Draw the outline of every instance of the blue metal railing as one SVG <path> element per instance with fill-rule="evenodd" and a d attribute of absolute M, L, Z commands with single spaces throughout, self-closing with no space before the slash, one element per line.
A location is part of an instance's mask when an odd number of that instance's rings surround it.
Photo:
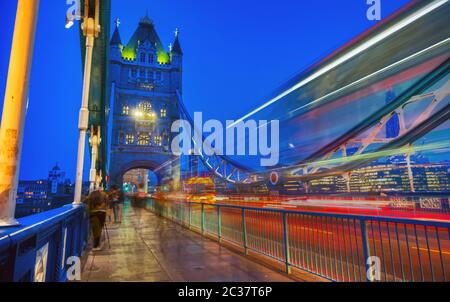
<path fill-rule="evenodd" d="M 199 232 L 221 242 L 226 242 L 242 248 L 246 254 L 250 252 L 268 257 L 283 264 L 287 273 L 293 268 L 304 270 L 334 281 L 448 281 L 450 277 L 450 221 L 433 221 L 370 216 L 337 214 L 250 207 L 225 204 L 214 204 L 191 202 L 174 202 L 150 200 L 147 204 L 148 208 L 157 214 L 170 219 L 188 228 Z"/>
<path fill-rule="evenodd" d="M 73 256 L 81 257 L 88 241 L 88 216 L 83 206 L 76 206 L 68 205 L 60 208 L 19 219 L 20 226 L 4 228 L 0 228 L 0 282 L 25 282 L 38 281 L 55 282 L 67 280 L 66 272 L 68 268 L 67 259 Z"/>

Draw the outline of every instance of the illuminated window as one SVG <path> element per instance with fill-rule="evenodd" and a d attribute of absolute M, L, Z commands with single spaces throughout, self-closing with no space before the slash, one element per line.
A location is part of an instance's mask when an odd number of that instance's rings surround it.
<path fill-rule="evenodd" d="M 154 139 L 154 141 L 155 145 L 160 146 L 162 145 L 162 140 L 161 136 L 157 135 L 159 136 L 155 136 Z"/>
<path fill-rule="evenodd" d="M 167 115 L 167 110 L 163 108 L 163 109 L 160 110 L 160 114 L 162 118 L 165 118 Z"/>
<path fill-rule="evenodd" d="M 126 137 L 125 144 L 129 145 L 134 143 L 134 135 L 132 134 L 126 134 Z"/>
<path fill-rule="evenodd" d="M 151 113 L 152 106 L 151 105 L 149 102 L 144 101 L 144 102 L 139 103 L 138 108 L 141 111 L 147 113 Z"/>
<path fill-rule="evenodd" d="M 149 145 L 149 135 L 144 133 L 140 133 L 139 135 L 138 133 L 138 145 L 145 146 L 145 145 Z"/>
<path fill-rule="evenodd" d="M 146 55 L 144 52 L 140 54 L 140 61 L 143 63 L 147 62 L 146 61 Z"/>
<path fill-rule="evenodd" d="M 126 106 L 123 106 L 122 114 L 125 115 L 129 115 L 130 107 L 128 105 L 124 105 Z"/>

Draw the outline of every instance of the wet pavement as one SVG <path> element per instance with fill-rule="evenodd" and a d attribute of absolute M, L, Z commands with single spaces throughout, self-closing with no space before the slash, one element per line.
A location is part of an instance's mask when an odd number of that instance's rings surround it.
<path fill-rule="evenodd" d="M 254 261 L 217 243 L 168 220 L 157 216 L 145 209 L 135 209 L 126 205 L 124 212 L 124 220 L 122 224 L 108 225 L 108 232 L 110 240 L 110 248 L 106 240 L 102 251 L 90 252 L 86 262 L 81 280 L 87 282 L 114 281 L 209 281 L 217 282 L 222 281 L 264 281 L 284 282 L 293 280 L 286 275 Z"/>

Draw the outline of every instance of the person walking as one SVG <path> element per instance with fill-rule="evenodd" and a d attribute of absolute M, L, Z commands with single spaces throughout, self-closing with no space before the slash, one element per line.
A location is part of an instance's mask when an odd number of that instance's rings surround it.
<path fill-rule="evenodd" d="M 115 185 L 114 184 L 111 188 L 111 199 L 114 216 L 114 222 L 116 223 L 120 223 L 122 222 L 122 218 L 124 199 L 124 194 L 122 190 L 120 190 L 119 186 Z"/>
<path fill-rule="evenodd" d="M 107 204 L 107 196 L 104 192 L 100 191 L 95 191 L 90 193 L 86 200 L 88 212 L 89 212 L 90 223 L 93 237 L 93 250 L 96 251 L 101 250 L 101 237 L 106 218 Z"/>

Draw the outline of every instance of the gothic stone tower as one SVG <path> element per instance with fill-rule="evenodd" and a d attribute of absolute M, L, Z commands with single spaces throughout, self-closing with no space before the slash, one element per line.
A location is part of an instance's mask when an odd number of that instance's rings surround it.
<path fill-rule="evenodd" d="M 122 184 L 123 176 L 129 170 L 139 168 L 154 170 L 160 182 L 170 183 L 176 190 L 179 186 L 179 159 L 172 154 L 170 147 L 173 136 L 170 130 L 172 122 L 180 118 L 178 99 L 177 94 L 181 95 L 182 83 L 182 59 L 183 55 L 178 37 L 178 29 L 175 34 L 175 39 L 169 51 L 165 50 L 150 18 L 146 16 L 140 20 L 137 28 L 127 44 L 122 44 L 118 20 L 110 44 L 110 80 L 112 89 L 113 111 L 109 172 L 111 183 Z"/>

